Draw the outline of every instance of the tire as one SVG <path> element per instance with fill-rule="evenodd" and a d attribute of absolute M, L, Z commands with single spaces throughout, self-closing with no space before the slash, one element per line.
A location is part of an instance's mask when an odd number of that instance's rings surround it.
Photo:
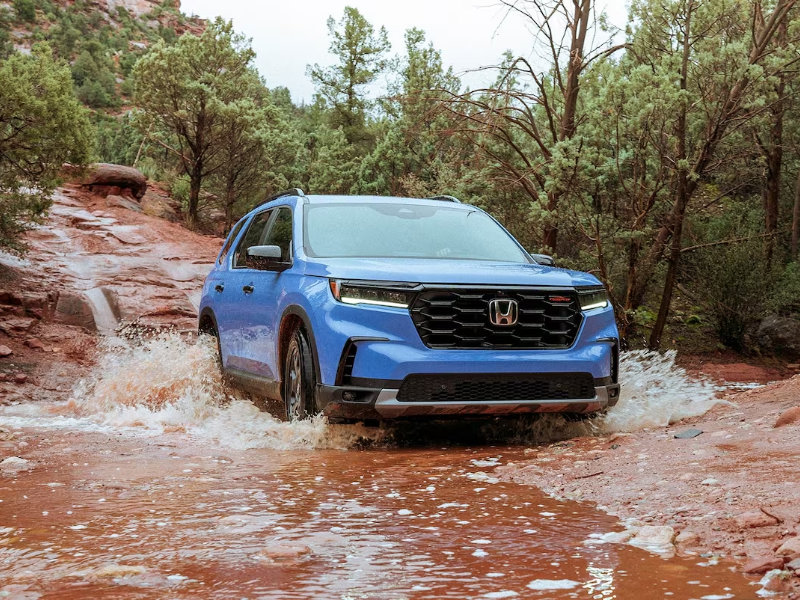
<path fill-rule="evenodd" d="M 215 341 L 216 351 L 216 362 L 218 367 L 222 372 L 222 365 L 221 344 L 218 332 L 213 322 L 208 321 L 199 330 L 199 335 L 207 335 L 213 337 Z"/>
<path fill-rule="evenodd" d="M 314 396 L 316 387 L 316 382 L 311 349 L 304 331 L 299 328 L 294 331 L 287 347 L 284 359 L 282 385 L 282 395 L 288 421 L 295 421 L 309 418 L 316 413 Z"/>

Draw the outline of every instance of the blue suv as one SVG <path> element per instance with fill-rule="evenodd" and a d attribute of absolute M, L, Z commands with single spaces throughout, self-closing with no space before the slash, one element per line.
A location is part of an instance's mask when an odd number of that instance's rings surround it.
<path fill-rule="evenodd" d="M 204 284 L 199 315 L 199 332 L 216 336 L 223 372 L 237 384 L 261 396 L 283 401 L 288 419 L 301 419 L 320 412 L 339 420 L 377 420 L 458 415 L 505 415 L 529 412 L 557 412 L 588 415 L 614 405 L 618 397 L 618 332 L 604 286 L 591 274 L 556 268 L 549 257 L 529 254 L 497 221 L 480 209 L 447 196 L 424 199 L 360 196 L 306 195 L 297 188 L 272 197 L 241 219 L 233 228 Z"/>

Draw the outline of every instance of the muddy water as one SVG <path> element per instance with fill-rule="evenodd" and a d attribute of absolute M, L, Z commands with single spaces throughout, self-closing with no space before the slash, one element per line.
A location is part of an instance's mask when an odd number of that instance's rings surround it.
<path fill-rule="evenodd" d="M 551 500 L 535 488 L 500 482 L 494 476 L 495 467 L 523 459 L 526 446 L 554 439 L 658 423 L 679 416 L 702 413 L 713 401 L 713 387 L 687 380 L 668 359 L 629 356 L 623 363 L 632 383 L 606 421 L 577 425 L 553 417 L 528 423 L 413 427 L 384 431 L 354 426 L 331 426 L 321 420 L 284 424 L 225 387 L 218 374 L 211 345 L 187 343 L 175 335 L 136 341 L 111 340 L 92 380 L 79 384 L 71 401 L 0 407 L 0 598 L 319 598 L 323 599 L 530 598 L 754 598 L 756 589 L 728 565 L 704 558 L 663 558 L 627 545 L 595 543 L 606 533 L 623 529 L 616 520 L 583 504 Z"/>
<path fill-rule="evenodd" d="M 664 598 L 751 598 L 755 589 L 724 565 L 698 566 L 702 559 L 663 559 L 630 546 L 589 544 L 590 536 L 620 529 L 614 519 L 576 503 L 554 501 L 533 488 L 498 482 L 491 474 L 495 466 L 521 457 L 522 449 L 505 447 L 279 451 L 267 449 L 233 450 L 198 443 L 182 434 L 141 437 L 85 432 L 78 434 L 18 430 L 2 446 L 22 446 L 32 469 L 5 473 L 0 482 L 0 591 L 16 598 L 307 598 Z"/>

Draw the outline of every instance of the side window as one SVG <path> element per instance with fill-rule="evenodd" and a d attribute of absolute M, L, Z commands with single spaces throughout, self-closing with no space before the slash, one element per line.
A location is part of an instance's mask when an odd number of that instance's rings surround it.
<path fill-rule="evenodd" d="M 233 268 L 239 268 L 246 267 L 247 250 L 249 247 L 262 244 L 262 239 L 264 235 L 266 227 L 274 211 L 269 210 L 258 214 L 254 217 L 236 249 L 236 253 L 234 257 Z"/>
<path fill-rule="evenodd" d="M 245 223 L 247 219 L 243 218 L 235 225 L 230 233 L 226 242 L 223 247 L 218 259 L 218 263 L 222 264 L 228 253 L 234 240 L 235 240 Z"/>
<path fill-rule="evenodd" d="M 287 207 L 280 207 L 267 236 L 262 243 L 265 245 L 278 245 L 281 249 L 281 261 L 288 262 L 292 261 L 291 245 L 292 241 L 292 211 Z"/>

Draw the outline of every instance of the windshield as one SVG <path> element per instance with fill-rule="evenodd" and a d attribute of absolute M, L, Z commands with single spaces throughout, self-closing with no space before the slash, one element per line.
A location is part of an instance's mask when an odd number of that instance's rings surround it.
<path fill-rule="evenodd" d="M 522 263 L 530 262 L 515 241 L 496 222 L 481 211 L 426 205 L 375 203 L 355 203 L 351 204 L 331 204 L 307 205 L 305 215 L 305 245 L 308 255 L 314 257 L 378 257 L 458 259 Z"/>

